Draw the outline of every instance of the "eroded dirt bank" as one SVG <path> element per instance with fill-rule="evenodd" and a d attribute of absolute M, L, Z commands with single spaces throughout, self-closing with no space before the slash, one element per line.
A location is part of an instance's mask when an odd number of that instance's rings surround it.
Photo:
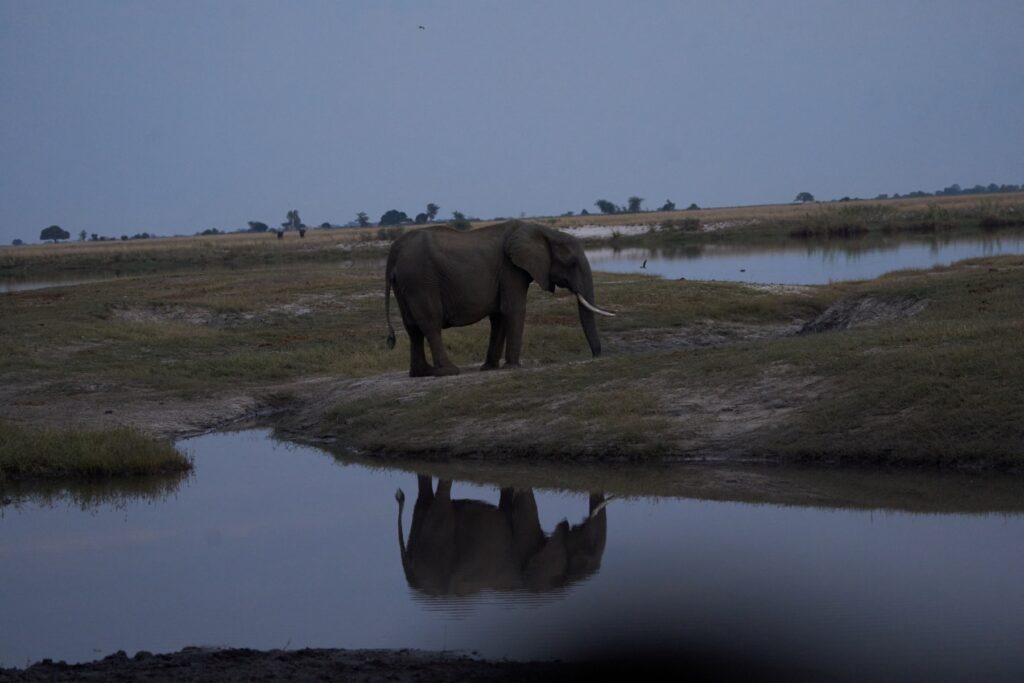
<path fill-rule="evenodd" d="M 744 653 L 697 653 L 653 651 L 621 655 L 612 647 L 602 654 L 571 662 L 532 662 L 488 661 L 447 653 L 433 653 L 410 650 L 364 650 L 318 649 L 285 650 L 217 649 L 190 647 L 174 653 L 155 655 L 141 651 L 132 658 L 121 652 L 94 662 L 73 665 L 45 660 L 24 669 L 0 669 L 0 682 L 71 681 L 313 681 L 336 680 L 363 682 L 387 681 L 408 682 L 520 681 L 613 680 L 646 677 L 719 680 L 835 680 L 835 676 L 826 676 L 797 665 L 790 667 Z"/>

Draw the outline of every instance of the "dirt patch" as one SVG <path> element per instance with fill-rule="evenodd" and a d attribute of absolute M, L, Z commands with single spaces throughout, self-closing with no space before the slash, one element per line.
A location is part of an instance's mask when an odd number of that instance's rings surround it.
<path fill-rule="evenodd" d="M 322 308 L 345 306 L 332 294 L 303 295 L 295 301 L 271 305 L 257 311 L 234 311 L 220 312 L 204 307 L 156 303 L 143 306 L 129 306 L 112 308 L 111 313 L 114 317 L 131 322 L 154 324 L 178 324 L 202 326 L 227 327 L 255 323 L 268 323 L 274 317 L 299 317 L 309 315 Z"/>
<path fill-rule="evenodd" d="M 795 334 L 803 328 L 803 321 L 795 321 L 791 323 L 778 325 L 762 325 L 706 320 L 669 329 L 661 328 L 631 330 L 607 335 L 605 345 L 610 352 L 632 353 L 724 345 L 753 341 L 758 341 Z"/>
<path fill-rule="evenodd" d="M 928 304 L 926 299 L 903 298 L 892 300 L 886 300 L 873 297 L 864 297 L 855 299 L 846 299 L 835 303 L 816 318 L 800 328 L 800 334 L 806 334 L 868 326 L 888 321 L 915 316 L 925 310 Z"/>
<path fill-rule="evenodd" d="M 153 324 L 164 324 L 168 323 L 194 325 L 208 325 L 216 323 L 222 325 L 243 323 L 252 320 L 253 314 L 218 314 L 211 310 L 199 307 L 167 304 L 153 304 L 146 306 L 139 306 L 119 308 L 114 308 L 111 312 L 114 317 L 130 322 Z"/>
<path fill-rule="evenodd" d="M 151 680 L 156 681 L 245 681 L 252 680 L 311 681 L 334 680 L 357 681 L 484 681 L 531 680 L 539 677 L 550 678 L 567 667 L 559 664 L 546 664 L 485 661 L 464 656 L 406 650 L 354 650 L 314 649 L 261 651 L 246 649 L 221 649 L 190 647 L 174 653 L 154 655 L 143 651 L 130 658 L 123 651 L 94 662 L 73 665 L 45 660 L 22 670 L 0 668 L 0 681 L 75 681 L 84 680 L 107 681 Z"/>
<path fill-rule="evenodd" d="M 45 660 L 24 669 L 0 669 L 0 681 L 232 681 L 394 681 L 401 682 L 424 681 L 454 682 L 473 681 L 549 681 L 648 678 L 666 679 L 763 680 L 829 680 L 794 663 L 781 664 L 748 654 L 729 652 L 727 648 L 694 649 L 619 643 L 601 650 L 583 641 L 569 661 L 522 662 L 490 661 L 452 653 L 436 653 L 411 650 L 358 650 L 322 649 L 276 650 L 227 649 L 190 647 L 171 654 L 138 653 L 130 658 L 122 651 L 95 662 L 73 665 Z"/>

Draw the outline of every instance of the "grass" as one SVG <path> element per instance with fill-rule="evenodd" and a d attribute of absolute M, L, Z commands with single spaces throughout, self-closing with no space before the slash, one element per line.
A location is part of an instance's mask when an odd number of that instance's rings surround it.
<path fill-rule="evenodd" d="M 167 442 L 157 441 L 132 428 L 122 427 L 101 430 L 91 429 L 47 429 L 0 423 L 0 485 L 26 480 L 73 478 L 102 478 L 176 473 L 191 470 L 191 462 Z"/>
<path fill-rule="evenodd" d="M 123 241 L 70 242 L 13 247 L 0 247 L 0 275 L 15 277 L 43 277 L 50 273 L 93 272 L 132 274 L 171 270 L 193 270 L 206 268 L 267 266 L 299 262 L 308 263 L 338 263 L 365 256 L 378 257 L 386 253 L 386 244 L 400 234 L 401 228 L 389 230 L 366 229 L 310 229 L 304 239 L 291 232 L 279 241 L 275 233 L 236 233 L 221 235 L 160 238 Z"/>
<path fill-rule="evenodd" d="M 598 322 L 606 355 L 591 362 L 570 295 L 530 291 L 523 356 L 528 366 L 519 372 L 477 373 L 489 335 L 487 323 L 444 331 L 449 354 L 465 373 L 457 378 L 408 380 L 408 338 L 402 333 L 395 351 L 384 348 L 382 264 L 369 259 L 342 264 L 293 264 L 143 276 L 0 296 L 0 419 L 57 423 L 65 416 L 126 411 L 144 401 L 198 411 L 219 397 L 283 395 L 308 400 L 310 378 L 343 392 L 333 403 L 298 411 L 308 433 L 332 434 L 355 448 L 376 453 L 560 459 L 734 458 L 777 461 L 1019 468 L 1024 454 L 1024 366 L 1019 349 L 1024 332 L 1024 258 L 1009 256 L 968 262 L 949 268 L 898 273 L 872 281 L 769 291 L 743 285 L 596 273 L 597 302 L 621 314 Z M 799 336 L 790 333 L 841 298 L 928 301 L 923 314 L 870 327 Z"/>
<path fill-rule="evenodd" d="M 901 301 L 910 298 L 930 303 L 917 317 L 856 329 L 715 346 L 614 355 L 597 361 L 505 374 L 484 381 L 451 381 L 441 389 L 403 397 L 398 390 L 354 411 L 343 399 L 324 420 L 328 427 L 363 451 L 465 456 L 623 457 L 632 459 L 737 457 L 777 461 L 877 465 L 1020 468 L 1024 454 L 1024 355 L 1019 352 L 1024 334 L 1024 258 L 1017 256 L 967 262 L 955 268 L 903 273 L 874 281 L 827 288 L 835 296 Z M 747 314 L 756 319 L 772 307 L 752 304 Z M 672 316 L 658 315 L 661 325 Z"/>

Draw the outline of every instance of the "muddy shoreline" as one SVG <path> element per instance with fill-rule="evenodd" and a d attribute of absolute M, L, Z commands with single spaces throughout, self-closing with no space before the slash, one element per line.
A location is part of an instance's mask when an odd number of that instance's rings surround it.
<path fill-rule="evenodd" d="M 789 666 L 737 654 L 652 651 L 627 654 L 610 651 L 578 660 L 530 662 L 484 660 L 460 654 L 402 650 L 356 650 L 336 649 L 260 650 L 189 647 L 167 654 L 136 653 L 132 658 L 122 651 L 93 662 L 74 664 L 44 660 L 22 669 L 0 669 L 0 682 L 25 683 L 40 681 L 252 681 L 320 681 L 324 680 L 409 682 L 416 681 L 545 681 L 586 680 L 601 676 L 642 676 L 703 677 L 709 680 L 836 680 L 835 676 L 826 676 L 797 665 Z"/>

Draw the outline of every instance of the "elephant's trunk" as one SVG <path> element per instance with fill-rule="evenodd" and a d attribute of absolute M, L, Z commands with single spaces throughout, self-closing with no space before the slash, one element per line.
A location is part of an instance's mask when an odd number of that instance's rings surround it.
<path fill-rule="evenodd" d="M 592 305 L 594 301 L 594 291 L 592 275 L 589 265 L 585 260 L 580 265 L 580 280 L 578 288 L 573 289 L 577 297 L 580 321 L 593 356 L 598 358 L 601 354 L 601 345 L 597 330 L 594 310 L 584 305 L 583 300 Z"/>

